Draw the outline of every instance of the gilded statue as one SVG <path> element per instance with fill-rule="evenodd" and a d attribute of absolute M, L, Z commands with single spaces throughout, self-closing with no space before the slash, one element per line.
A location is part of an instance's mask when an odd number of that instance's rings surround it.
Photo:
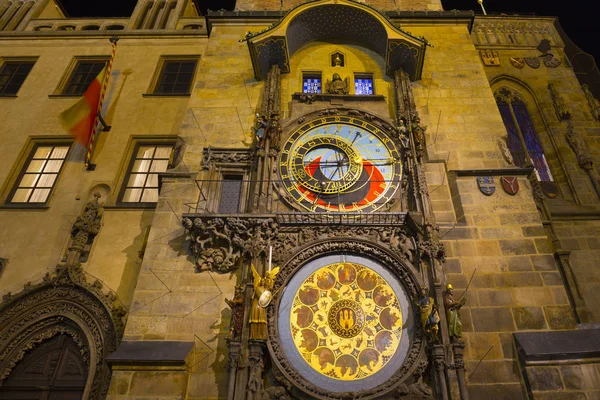
<path fill-rule="evenodd" d="M 440 319 L 436 305 L 433 298 L 428 296 L 428 287 L 422 286 L 420 290 L 420 296 L 415 302 L 419 309 L 421 326 L 432 342 L 437 342 L 438 340 L 439 323 Z"/>
<path fill-rule="evenodd" d="M 331 83 L 328 79 L 327 86 L 327 93 L 332 94 L 344 95 L 349 93 L 349 83 L 348 78 L 342 79 L 338 73 L 334 73 Z"/>
<path fill-rule="evenodd" d="M 446 291 L 444 294 L 444 304 L 446 311 L 447 320 L 448 324 L 448 329 L 450 338 L 457 338 L 457 339 L 462 337 L 462 323 L 460 313 L 460 308 L 466 303 L 466 299 L 463 295 L 458 301 L 453 300 L 454 293 L 453 286 L 449 283 L 446 287 Z"/>
<path fill-rule="evenodd" d="M 263 340 L 267 340 L 267 318 L 266 309 L 272 297 L 272 291 L 276 276 L 281 268 L 277 267 L 269 271 L 267 271 L 264 278 L 258 273 L 253 265 L 251 265 L 254 281 L 254 291 L 249 322 L 250 324 L 250 339 Z"/>

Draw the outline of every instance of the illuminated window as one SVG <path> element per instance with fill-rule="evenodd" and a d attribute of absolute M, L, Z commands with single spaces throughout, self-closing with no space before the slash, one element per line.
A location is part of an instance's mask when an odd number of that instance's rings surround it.
<path fill-rule="evenodd" d="M 125 179 L 120 202 L 125 203 L 134 203 L 142 205 L 156 203 L 158 200 L 159 185 L 158 174 L 167 171 L 173 149 L 173 145 L 145 145 L 141 144 L 136 147 Z"/>
<path fill-rule="evenodd" d="M 47 202 L 67 156 L 70 146 L 62 144 L 60 145 L 39 145 L 35 146 L 29 159 L 20 176 L 12 194 L 10 202 L 15 203 L 43 204 Z"/>
<path fill-rule="evenodd" d="M 322 81 L 321 74 L 312 73 L 308 74 L 306 72 L 303 76 L 303 93 L 313 93 L 318 94 L 322 93 Z"/>
<path fill-rule="evenodd" d="M 355 95 L 374 95 L 373 79 L 372 75 L 364 74 L 356 74 L 354 78 L 355 86 Z"/>

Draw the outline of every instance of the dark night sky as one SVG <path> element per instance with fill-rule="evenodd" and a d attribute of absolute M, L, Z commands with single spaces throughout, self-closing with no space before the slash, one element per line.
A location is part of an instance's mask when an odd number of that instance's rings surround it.
<path fill-rule="evenodd" d="M 597 61 L 600 61 L 600 44 L 596 38 L 600 38 L 600 23 L 598 14 L 594 12 L 599 0 L 564 1 L 554 0 L 484 0 L 484 6 L 489 14 L 503 12 L 508 14 L 519 13 L 532 13 L 543 16 L 558 16 L 562 26 L 573 42 L 583 50 L 593 55 Z M 101 1 L 60 0 L 71 17 L 84 17 L 88 16 L 109 17 L 129 16 L 135 6 L 136 0 L 107 0 Z M 441 0 L 445 9 L 474 10 L 480 14 L 481 9 L 476 0 Z M 233 9 L 236 0 L 197 0 L 203 12 L 207 9 L 217 10 L 222 8 Z"/>

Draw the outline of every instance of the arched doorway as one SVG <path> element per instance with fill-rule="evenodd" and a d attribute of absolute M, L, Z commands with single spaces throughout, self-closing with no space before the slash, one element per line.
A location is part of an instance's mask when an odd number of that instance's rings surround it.
<path fill-rule="evenodd" d="M 64 334 L 59 334 L 37 346 L 26 354 L 23 360 L 19 363 L 0 388 L 0 398 L 9 400 L 16 399 L 55 400 L 69 400 L 82 399 L 88 375 L 88 366 L 82 357 L 80 349 L 71 336 Z"/>

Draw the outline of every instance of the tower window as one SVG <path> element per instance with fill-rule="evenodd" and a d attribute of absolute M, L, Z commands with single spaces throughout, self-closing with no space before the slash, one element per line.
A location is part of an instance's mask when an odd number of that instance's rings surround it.
<path fill-rule="evenodd" d="M 320 73 L 304 73 L 303 76 L 303 93 L 313 93 L 318 94 L 322 93 L 322 78 Z"/>

